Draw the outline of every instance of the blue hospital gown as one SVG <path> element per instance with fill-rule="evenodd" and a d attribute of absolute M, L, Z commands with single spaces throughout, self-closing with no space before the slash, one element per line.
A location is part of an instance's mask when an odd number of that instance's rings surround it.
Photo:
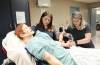
<path fill-rule="evenodd" d="M 47 52 L 48 52 L 53 55 L 58 59 L 65 65 L 76 65 L 75 61 L 73 59 L 68 51 L 59 45 L 59 42 L 53 40 L 48 34 L 38 31 L 37 30 L 35 37 L 34 37 L 27 43 L 26 47 L 28 51 L 38 59 L 40 60 L 44 60 L 43 57 L 44 57 L 44 53 Z M 48 65 L 50 64 L 45 64 Z"/>

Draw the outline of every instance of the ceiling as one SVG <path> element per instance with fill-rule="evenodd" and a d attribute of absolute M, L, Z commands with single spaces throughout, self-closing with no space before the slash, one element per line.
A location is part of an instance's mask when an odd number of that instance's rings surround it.
<path fill-rule="evenodd" d="M 74 1 L 86 3 L 91 3 L 100 2 L 100 0 L 72 0 Z"/>

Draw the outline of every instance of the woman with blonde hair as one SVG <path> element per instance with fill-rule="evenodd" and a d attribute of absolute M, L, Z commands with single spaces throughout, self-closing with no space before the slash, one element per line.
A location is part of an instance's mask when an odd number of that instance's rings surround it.
<path fill-rule="evenodd" d="M 62 41 L 63 39 L 63 37 L 64 33 L 68 33 L 72 34 L 73 37 L 76 44 L 76 46 L 78 46 L 86 48 L 94 48 L 94 46 L 91 39 L 91 32 L 90 28 L 83 18 L 81 13 L 77 11 L 73 13 L 71 19 L 71 21 L 67 29 L 65 29 L 65 32 L 61 33 L 59 37 L 59 41 Z"/>

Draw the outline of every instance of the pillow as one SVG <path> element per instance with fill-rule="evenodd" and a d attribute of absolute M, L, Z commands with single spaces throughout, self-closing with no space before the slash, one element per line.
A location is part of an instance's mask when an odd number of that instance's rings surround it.
<path fill-rule="evenodd" d="M 13 56 L 13 54 L 16 54 L 15 51 L 18 52 L 20 52 L 25 51 L 23 52 L 27 51 L 23 48 L 25 48 L 25 44 L 15 35 L 15 31 L 10 31 L 12 32 L 9 32 L 3 40 L 2 43 L 3 47 L 5 48 L 7 52 L 7 56 L 10 57 L 8 56 Z"/>

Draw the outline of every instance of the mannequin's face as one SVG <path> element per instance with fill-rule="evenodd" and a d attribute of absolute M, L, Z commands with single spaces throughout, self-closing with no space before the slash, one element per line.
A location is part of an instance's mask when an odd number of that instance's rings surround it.
<path fill-rule="evenodd" d="M 31 28 L 32 27 L 26 26 L 28 25 L 23 24 L 22 29 L 23 30 L 23 34 L 20 36 L 25 37 L 33 36 L 31 35 L 34 33 Z"/>
<path fill-rule="evenodd" d="M 24 33 L 28 33 L 32 31 L 31 27 L 27 26 L 28 25 L 23 24 L 22 29 Z"/>

